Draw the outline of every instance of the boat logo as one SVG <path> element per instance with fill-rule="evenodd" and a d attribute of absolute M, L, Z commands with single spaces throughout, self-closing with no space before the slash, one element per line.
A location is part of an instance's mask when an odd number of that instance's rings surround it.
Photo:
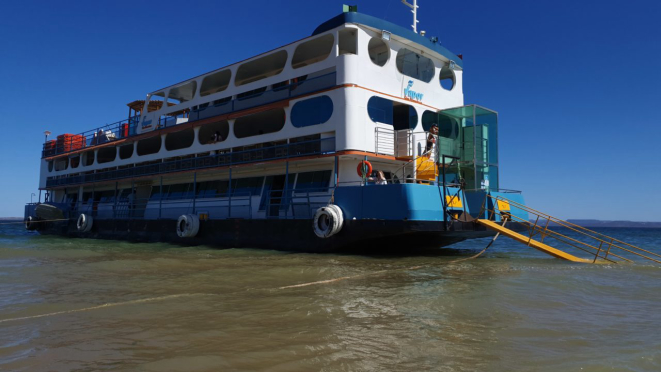
<path fill-rule="evenodd" d="M 423 93 L 419 93 L 414 91 L 411 89 L 413 85 L 413 80 L 409 80 L 408 85 L 404 90 L 404 98 L 406 98 L 417 101 L 422 101 L 423 95 Z"/>

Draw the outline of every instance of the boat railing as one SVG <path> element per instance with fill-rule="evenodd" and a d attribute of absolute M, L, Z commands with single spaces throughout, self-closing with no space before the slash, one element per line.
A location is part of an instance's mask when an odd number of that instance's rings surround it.
<path fill-rule="evenodd" d="M 266 212 L 266 218 L 279 219 L 310 219 L 314 217 L 315 212 L 318 208 L 329 204 L 334 194 L 334 187 L 320 187 L 318 188 L 306 188 L 279 190 L 270 190 L 265 193 L 266 200 L 264 209 Z"/>
<path fill-rule="evenodd" d="M 72 205 L 60 206 L 68 217 L 76 220 L 80 214 L 86 214 L 98 219 L 108 220 L 117 219 L 145 219 L 152 220 L 167 219 L 172 220 L 186 214 L 203 215 L 207 217 L 211 216 L 215 219 L 236 218 L 252 219 L 252 194 L 248 192 L 234 191 L 234 192 L 202 197 L 196 196 L 192 193 L 188 197 L 162 198 L 157 194 L 149 198 L 112 197 L 102 202 L 90 200 L 84 202 L 80 201 Z"/>
<path fill-rule="evenodd" d="M 237 98 L 225 100 L 216 104 L 210 103 L 193 106 L 188 114 L 188 122 L 244 110 L 300 96 L 336 86 L 336 72 L 334 72 L 304 79 L 293 79 L 287 84 L 269 90 L 259 91 L 251 94 L 231 96 Z M 67 153 L 137 135 L 136 130 L 140 117 L 135 116 L 128 119 L 109 124 L 77 134 L 58 136 L 57 140 L 46 141 L 43 146 L 42 157 L 49 157 Z M 157 129 L 163 129 L 177 124 L 177 117 L 166 114 L 157 119 Z"/>
<path fill-rule="evenodd" d="M 194 157 L 131 167 L 101 171 L 97 171 L 93 173 L 81 173 L 74 175 L 47 179 L 46 186 L 51 187 L 80 184 L 156 175 L 182 171 L 191 171 L 201 169 L 220 167 L 230 167 L 236 165 L 314 155 L 326 154 L 335 152 L 335 137 L 324 138 L 246 150 L 212 154 L 206 156 Z"/>
<path fill-rule="evenodd" d="M 64 134 L 59 136 L 54 140 L 48 140 L 44 143 L 42 151 L 42 157 L 48 157 L 56 155 L 63 154 L 106 143 L 129 137 L 135 135 L 139 119 L 139 115 L 133 117 L 108 124 L 77 134 Z"/>
<path fill-rule="evenodd" d="M 194 106 L 189 115 L 189 121 L 193 121 L 244 110 L 304 95 L 333 87 L 336 85 L 336 71 L 302 80 L 300 78 L 291 80 L 288 84 L 284 84 L 271 89 L 266 90 L 255 89 L 253 93 L 236 95 L 236 98 L 229 100 L 220 100 L 215 104 L 211 103 Z"/>

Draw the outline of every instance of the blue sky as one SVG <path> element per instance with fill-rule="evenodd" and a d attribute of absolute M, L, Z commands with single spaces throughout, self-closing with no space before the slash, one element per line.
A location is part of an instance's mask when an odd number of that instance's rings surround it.
<path fill-rule="evenodd" d="M 639 221 L 661 221 L 661 144 L 661 121 L 658 112 L 661 105 L 661 2 L 651 1 L 454 1 L 420 0 L 419 30 L 438 36 L 444 46 L 464 56 L 464 91 L 466 103 L 474 103 L 499 111 L 501 187 L 522 190 L 529 206 L 563 218 L 625 219 Z M 76 133 L 127 117 L 126 102 L 144 98 L 146 93 L 308 36 L 317 25 L 341 12 L 343 1 L 254 1 L 246 2 L 212 1 L 150 1 L 62 2 L 40 1 L 1 2 L 0 33 L 3 45 L 0 61 L 0 120 L 3 139 L 0 149 L 0 216 L 22 216 L 24 203 L 30 200 L 30 192 L 37 192 L 39 159 L 44 130 L 60 133 Z M 360 11 L 405 26 L 411 25 L 411 14 L 399 0 L 354 0 Z"/>

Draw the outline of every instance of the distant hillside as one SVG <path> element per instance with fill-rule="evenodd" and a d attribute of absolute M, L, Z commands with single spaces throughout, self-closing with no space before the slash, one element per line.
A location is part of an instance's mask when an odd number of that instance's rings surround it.
<path fill-rule="evenodd" d="M 624 221 L 606 221 L 591 219 L 568 219 L 567 221 L 574 224 L 588 228 L 600 227 L 607 228 L 661 228 L 661 222 L 646 222 Z M 554 223 L 551 223 L 550 226 L 558 226 Z M 530 222 L 534 224 L 534 220 Z"/>
<path fill-rule="evenodd" d="M 23 218 L 21 217 L 0 217 L 0 221 L 15 220 L 23 220 Z"/>
<path fill-rule="evenodd" d="M 567 221 L 577 225 L 587 227 L 618 227 L 641 228 L 661 228 L 661 222 L 646 222 L 624 221 L 607 221 L 588 219 L 570 219 Z"/>

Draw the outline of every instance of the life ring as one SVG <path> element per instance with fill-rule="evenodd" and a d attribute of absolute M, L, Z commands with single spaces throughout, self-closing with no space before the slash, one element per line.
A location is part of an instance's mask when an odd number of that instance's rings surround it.
<path fill-rule="evenodd" d="M 198 216 L 193 215 L 189 214 L 187 215 L 182 215 L 178 218 L 176 227 L 177 235 L 182 238 L 187 237 L 192 237 L 196 236 L 199 231 L 200 224 Z"/>
<path fill-rule="evenodd" d="M 81 214 L 78 219 L 77 222 L 77 228 L 79 232 L 88 232 L 91 230 L 93 223 L 93 218 L 90 216 L 85 214 Z"/>
<path fill-rule="evenodd" d="M 362 178 L 363 176 L 363 172 L 362 174 L 363 169 L 363 165 L 365 165 L 367 168 L 366 178 L 369 174 L 370 176 L 373 170 L 371 163 L 368 161 L 364 160 L 359 163 L 357 167 L 357 171 L 358 175 Z"/>
<path fill-rule="evenodd" d="M 336 234 L 341 230 L 344 222 L 342 210 L 337 206 L 332 204 L 327 206 L 319 208 L 315 213 L 313 221 L 313 229 L 315 234 L 320 238 L 327 238 Z"/>
<path fill-rule="evenodd" d="M 36 219 L 29 215 L 25 221 L 25 226 L 26 230 L 33 231 L 37 229 L 37 226 Z"/>

